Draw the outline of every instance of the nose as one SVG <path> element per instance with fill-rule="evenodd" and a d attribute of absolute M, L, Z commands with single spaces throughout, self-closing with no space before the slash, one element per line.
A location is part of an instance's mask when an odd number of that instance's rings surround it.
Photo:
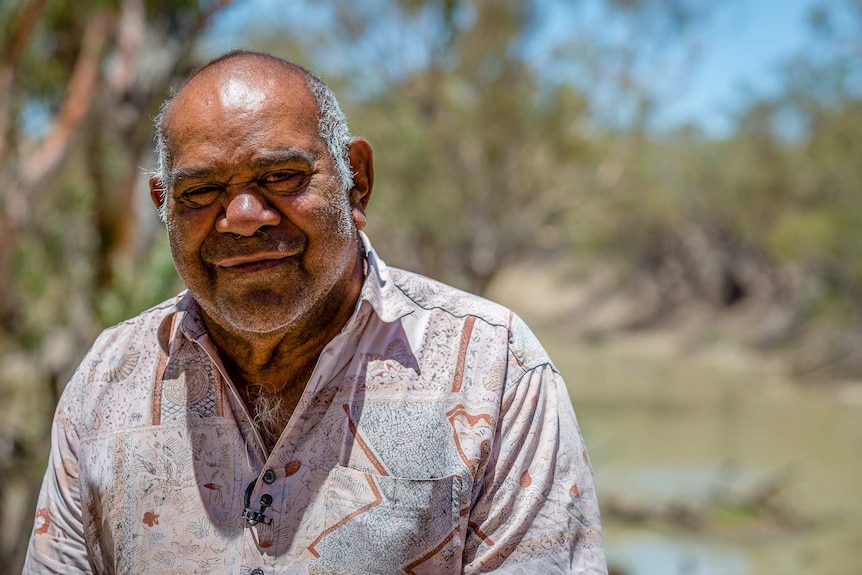
<path fill-rule="evenodd" d="M 219 217 L 216 223 L 216 231 L 223 233 L 229 233 L 244 236 L 252 236 L 263 227 L 279 225 L 281 218 L 279 212 L 272 207 L 258 191 L 250 188 L 245 188 L 237 191 L 229 196 L 228 203 L 224 211 Z"/>

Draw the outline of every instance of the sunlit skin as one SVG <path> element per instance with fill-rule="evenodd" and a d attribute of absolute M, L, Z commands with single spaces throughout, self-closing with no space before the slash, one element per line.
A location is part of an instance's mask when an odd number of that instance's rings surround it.
<path fill-rule="evenodd" d="M 282 394 L 291 412 L 325 345 L 343 328 L 354 309 L 363 283 L 363 265 L 357 229 L 365 228 L 365 211 L 373 184 L 372 150 L 366 141 L 356 137 L 350 144 L 351 171 L 355 174 L 354 188 L 344 191 L 325 143 L 318 133 L 318 106 L 299 73 L 249 55 L 220 63 L 194 77 L 174 99 L 164 121 L 170 159 L 166 219 L 171 250 L 178 273 L 201 307 L 208 331 L 237 387 L 260 385 L 265 392 Z M 155 176 L 150 182 L 152 200 L 159 207 L 163 193 Z"/>

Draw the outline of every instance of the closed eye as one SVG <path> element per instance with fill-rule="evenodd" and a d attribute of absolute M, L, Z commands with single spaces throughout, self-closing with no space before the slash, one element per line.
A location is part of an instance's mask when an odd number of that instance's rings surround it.
<path fill-rule="evenodd" d="M 298 192 L 302 189 L 310 176 L 309 173 L 291 170 L 280 170 L 268 173 L 258 179 L 258 184 L 269 192 L 282 194 Z"/>
<path fill-rule="evenodd" d="M 210 185 L 196 187 L 183 191 L 180 195 L 180 200 L 188 205 L 192 207 L 203 207 L 211 204 L 216 201 L 223 191 L 222 186 Z"/>
<path fill-rule="evenodd" d="M 280 170 L 270 173 L 269 173 L 260 178 L 261 181 L 267 183 L 271 183 L 285 180 L 296 176 L 300 173 L 295 171 L 289 170 Z"/>

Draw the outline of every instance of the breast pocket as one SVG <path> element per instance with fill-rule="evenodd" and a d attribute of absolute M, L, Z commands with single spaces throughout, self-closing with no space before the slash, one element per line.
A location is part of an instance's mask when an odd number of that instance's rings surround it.
<path fill-rule="evenodd" d="M 433 574 L 459 573 L 463 540 L 459 524 L 460 476 L 454 475 L 437 479 L 410 479 L 376 475 L 338 466 L 332 469 L 325 488 L 325 529 L 310 548 L 327 571 L 369 574 Z"/>

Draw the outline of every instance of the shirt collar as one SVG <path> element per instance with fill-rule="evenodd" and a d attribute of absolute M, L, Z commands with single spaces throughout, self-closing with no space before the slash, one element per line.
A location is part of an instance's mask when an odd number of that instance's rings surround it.
<path fill-rule="evenodd" d="M 411 313 L 413 309 L 405 295 L 396 287 L 385 262 L 379 258 L 366 234 L 359 231 L 367 267 L 359 302 L 353 315 L 361 314 L 361 307 L 367 302 L 381 321 L 388 323 L 393 322 Z M 175 304 L 175 313 L 169 315 L 165 318 L 159 331 L 160 344 L 167 352 L 175 343 L 175 337 L 181 333 L 189 340 L 196 340 L 207 332 L 201 316 L 199 305 L 187 290 L 177 296 Z M 353 318 L 347 322 L 352 324 Z"/>
<path fill-rule="evenodd" d="M 380 319 L 384 322 L 393 322 L 411 313 L 413 309 L 403 292 L 395 286 L 388 267 L 383 260 L 378 257 L 367 236 L 361 230 L 359 233 L 364 246 L 365 257 L 367 264 L 366 276 L 360 298 L 360 303 L 367 301 Z"/>

